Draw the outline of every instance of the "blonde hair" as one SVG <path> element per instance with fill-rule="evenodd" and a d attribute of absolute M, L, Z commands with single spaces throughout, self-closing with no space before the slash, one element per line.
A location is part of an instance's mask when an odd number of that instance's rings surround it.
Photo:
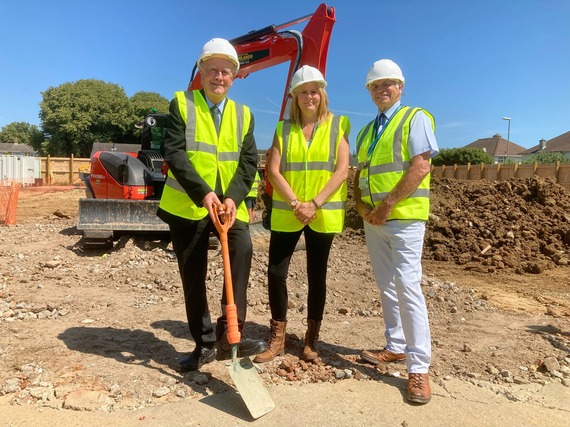
<path fill-rule="evenodd" d="M 319 86 L 318 90 L 320 97 L 320 101 L 317 112 L 317 119 L 319 122 L 326 121 L 332 114 L 328 108 L 328 96 L 326 90 L 322 87 Z M 302 127 L 302 115 L 301 110 L 298 104 L 298 96 L 301 91 L 301 86 L 295 90 L 293 94 L 293 98 L 292 102 L 290 106 L 289 119 L 291 123 Z"/>

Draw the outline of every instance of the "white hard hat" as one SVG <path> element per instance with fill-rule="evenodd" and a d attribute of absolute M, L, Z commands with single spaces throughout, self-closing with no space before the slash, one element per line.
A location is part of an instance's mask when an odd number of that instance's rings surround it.
<path fill-rule="evenodd" d="M 228 40 L 220 38 L 214 38 L 209 41 L 202 47 L 198 62 L 199 63 L 210 58 L 215 57 L 223 58 L 230 60 L 239 70 L 239 61 L 237 53 L 234 47 Z"/>
<path fill-rule="evenodd" d="M 289 92 L 292 96 L 295 89 L 305 83 L 311 82 L 315 82 L 319 83 L 322 88 L 325 88 L 327 84 L 321 72 L 316 68 L 312 67 L 308 65 L 304 65 L 295 72 L 291 79 L 291 83 Z"/>
<path fill-rule="evenodd" d="M 366 78 L 366 83 L 365 85 L 367 89 L 374 81 L 382 79 L 391 79 L 398 80 L 404 83 L 405 81 L 404 77 L 400 68 L 396 63 L 391 60 L 387 59 L 382 59 L 373 63 L 373 64 L 369 69 Z"/>

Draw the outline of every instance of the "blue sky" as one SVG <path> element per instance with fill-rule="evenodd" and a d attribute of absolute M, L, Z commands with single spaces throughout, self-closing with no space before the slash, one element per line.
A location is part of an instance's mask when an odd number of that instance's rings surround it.
<path fill-rule="evenodd" d="M 510 141 L 527 148 L 537 145 L 541 138 L 548 140 L 570 130 L 570 0 L 433 0 L 427 1 L 331 0 L 337 20 L 333 28 L 326 73 L 331 108 L 335 114 L 349 115 L 352 126 L 350 141 L 353 152 L 357 131 L 376 115 L 376 109 L 364 87 L 366 72 L 375 59 L 390 58 L 400 65 L 406 78 L 403 103 L 428 109 L 436 117 L 436 137 L 441 148 L 461 147 L 478 139 L 491 137 L 497 132 L 507 137 L 508 124 L 502 117 L 511 116 Z M 156 92 L 170 100 L 175 91 L 185 89 L 201 46 L 212 37 L 233 38 L 271 24 L 280 24 L 314 12 L 322 1 L 292 0 L 277 2 L 264 0 L 214 1 L 100 0 L 94 3 L 68 0 L 0 0 L 0 36 L 3 42 L 0 52 L 0 126 L 21 121 L 39 125 L 39 104 L 46 89 L 82 79 L 97 79 L 122 86 L 129 97 L 139 91 Z M 279 112 L 288 67 L 284 65 L 251 74 L 246 80 L 237 80 L 230 92 L 230 97 L 249 106 L 255 114 L 257 147 L 266 149 L 270 144 Z M 291 29 L 303 30 L 305 23 Z"/>

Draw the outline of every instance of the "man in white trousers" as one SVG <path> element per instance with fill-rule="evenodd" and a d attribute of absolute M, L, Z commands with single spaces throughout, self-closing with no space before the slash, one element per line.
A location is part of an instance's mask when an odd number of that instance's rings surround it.
<path fill-rule="evenodd" d="M 374 364 L 406 361 L 408 373 L 407 394 L 408 401 L 423 404 L 429 402 L 431 395 L 428 372 L 431 362 L 431 341 L 426 303 L 421 289 L 422 269 L 421 261 L 426 221 L 429 213 L 429 202 L 431 158 L 439 153 L 434 133 L 435 123 L 432 115 L 425 110 L 402 105 L 400 100 L 405 81 L 400 67 L 391 60 L 381 59 L 373 64 L 367 73 L 366 86 L 378 110 L 378 116 L 360 130 L 357 140 L 358 169 L 354 186 L 357 213 L 363 217 L 368 250 L 376 281 L 380 291 L 386 329 L 385 333 L 386 345 L 381 350 L 364 350 L 361 355 L 364 360 Z"/>

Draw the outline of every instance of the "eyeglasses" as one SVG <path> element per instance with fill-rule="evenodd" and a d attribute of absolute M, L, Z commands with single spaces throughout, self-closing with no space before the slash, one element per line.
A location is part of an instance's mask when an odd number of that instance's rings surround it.
<path fill-rule="evenodd" d="M 208 68 L 204 71 L 211 77 L 218 77 L 221 73 L 221 77 L 224 79 L 229 77 L 233 77 L 233 75 L 232 70 L 225 68 L 221 69 L 213 68 Z"/>
<path fill-rule="evenodd" d="M 398 81 L 381 81 L 383 82 L 373 83 L 369 86 L 369 90 L 372 91 L 383 90 L 388 89 L 393 86 L 400 86 L 401 83 Z"/>

